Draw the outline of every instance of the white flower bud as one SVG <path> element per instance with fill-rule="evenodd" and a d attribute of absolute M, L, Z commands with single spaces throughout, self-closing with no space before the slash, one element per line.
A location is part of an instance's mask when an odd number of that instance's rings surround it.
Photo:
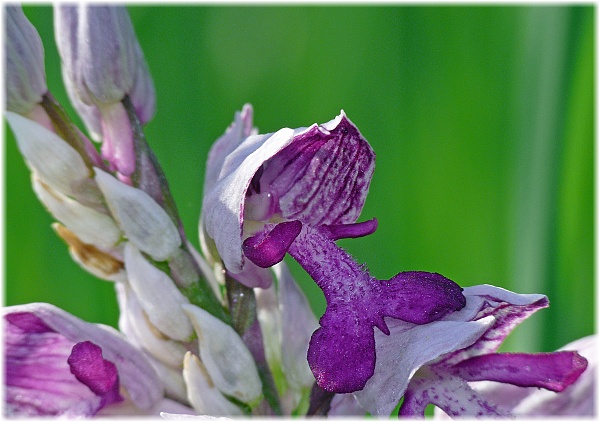
<path fill-rule="evenodd" d="M 260 399 L 262 392 L 262 386 L 255 363 L 250 352 L 233 328 L 199 307 L 192 305 L 181 305 L 191 320 L 199 339 L 200 357 L 217 388 L 222 392 L 252 406 Z"/>
<path fill-rule="evenodd" d="M 7 109 L 20 114 L 25 114 L 31 111 L 37 103 L 41 102 L 43 96 L 47 91 L 44 63 L 44 50 L 40 37 L 35 29 L 25 16 L 20 6 L 6 6 L 6 79 Z"/>
<path fill-rule="evenodd" d="M 97 182 L 106 199 L 109 208 L 120 227 L 126 234 L 129 240 L 136 245 L 139 249 L 148 254 L 156 261 L 165 261 L 175 254 L 181 243 L 181 239 L 177 229 L 166 211 L 162 208 L 147 194 L 140 190 L 121 182 L 109 174 L 95 167 Z"/>
<path fill-rule="evenodd" d="M 183 357 L 186 351 L 185 347 L 179 342 L 166 338 L 152 324 L 149 317 L 144 311 L 136 294 L 132 289 L 130 285 L 125 284 L 117 286 L 118 299 L 120 311 L 119 322 L 119 328 L 130 340 L 148 352 L 163 364 L 177 368 L 181 366 L 183 361 Z"/>
<path fill-rule="evenodd" d="M 122 232 L 117 226 L 112 218 L 96 210 L 83 205 L 61 193 L 42 181 L 34 171 L 32 177 L 33 188 L 39 199 L 47 208 L 54 217 L 63 224 L 79 238 L 83 242 L 87 244 L 92 245 L 102 250 L 109 250 L 120 240 Z"/>
<path fill-rule="evenodd" d="M 124 247 L 124 261 L 130 285 L 151 323 L 164 334 L 170 338 L 183 341 L 187 340 L 194 333 L 191 323 L 179 305 L 189 303 L 188 299 L 178 290 L 169 276 L 148 262 L 135 246 L 130 241 Z"/>
<path fill-rule="evenodd" d="M 119 258 L 120 252 L 117 248 L 110 253 L 102 251 L 95 247 L 82 241 L 71 231 L 66 227 L 58 223 L 53 223 L 52 227 L 56 232 L 68 245 L 70 254 L 75 262 L 76 262 L 84 269 L 99 278 L 119 283 L 126 282 L 126 273 L 123 267 L 122 260 Z"/>
<path fill-rule="evenodd" d="M 184 358 L 184 363 L 183 376 L 186 382 L 188 394 L 188 400 L 197 411 L 201 413 L 213 415 L 218 415 L 239 416 L 243 414 L 240 408 L 225 398 L 215 386 L 202 362 L 194 355 L 190 352 L 187 352 Z"/>
<path fill-rule="evenodd" d="M 19 149 L 31 168 L 37 172 L 39 178 L 65 195 L 76 197 L 81 193 L 79 188 L 89 180 L 90 172 L 79 153 L 56 134 L 37 123 L 15 113 L 6 112 L 6 117 L 15 135 Z"/>
<path fill-rule="evenodd" d="M 121 101 L 126 94 L 130 96 L 140 118 L 145 123 L 150 119 L 154 111 L 154 88 L 144 57 L 125 7 L 89 5 L 60 5 L 55 8 L 55 29 L 57 45 L 64 67 L 64 76 L 71 81 L 66 87 L 80 97 L 83 103 L 100 106 Z"/>

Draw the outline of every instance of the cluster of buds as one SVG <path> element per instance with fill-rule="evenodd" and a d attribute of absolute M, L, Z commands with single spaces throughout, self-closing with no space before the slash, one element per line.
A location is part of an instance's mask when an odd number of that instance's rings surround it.
<path fill-rule="evenodd" d="M 201 255 L 188 240 L 161 167 L 145 139 L 143 127 L 153 116 L 155 105 L 153 82 L 125 8 L 108 6 L 57 6 L 55 10 L 56 37 L 69 97 L 99 149 L 70 119 L 48 90 L 45 79 L 43 49 L 40 38 L 19 7 L 6 7 L 7 119 L 31 172 L 34 192 L 56 220 L 53 229 L 65 241 L 74 260 L 90 273 L 115 285 L 120 312 L 119 330 L 82 321 L 51 305 L 42 303 L 5 307 L 6 414 L 80 416 L 130 414 L 247 415 L 389 415 L 404 396 L 400 415 L 419 416 L 430 402 L 452 416 L 531 414 L 541 409 L 521 402 L 536 402 L 536 394 L 522 391 L 538 386 L 553 392 L 545 400 L 578 404 L 561 408 L 577 413 L 592 412 L 591 339 L 581 350 L 529 355 L 495 353 L 503 340 L 517 324 L 549 303 L 544 295 L 521 295 L 486 285 L 464 289 L 440 274 L 418 271 L 401 272 L 388 280 L 377 280 L 334 242 L 339 239 L 370 235 L 377 229 L 377 219 L 358 223 L 374 169 L 374 151 L 345 113 L 324 124 L 261 135 L 253 125 L 253 107 L 246 105 L 208 154 L 200 227 Z M 289 253 L 324 291 L 327 312 L 318 321 L 282 259 Z M 519 401 L 495 402 L 495 394 L 471 384 L 482 380 L 519 387 Z"/>
<path fill-rule="evenodd" d="M 247 347 L 230 325 L 231 321 L 213 273 L 185 236 L 163 172 L 145 140 L 142 125 L 152 117 L 154 106 L 153 84 L 126 10 L 118 7 L 61 6 L 56 8 L 56 33 L 69 95 L 93 137 L 102 143 L 100 154 L 83 133 L 75 127 L 48 91 L 45 82 L 43 48 L 37 33 L 19 7 L 7 7 L 7 120 L 16 137 L 19 148 L 32 172 L 33 187 L 39 199 L 58 222 L 52 227 L 67 244 L 74 260 L 95 276 L 115 283 L 121 312 L 119 326 L 128 339 L 127 348 L 138 347 L 145 355 L 144 359 L 126 349 L 119 353 L 128 360 L 146 362 L 154 382 L 141 384 L 160 386 L 160 392 L 183 403 L 198 404 L 198 412 L 240 414 L 255 407 L 263 397 L 259 372 Z M 56 329 L 46 318 L 46 313 L 55 314 L 53 309 L 42 314 L 26 310 L 63 335 L 60 323 Z M 15 409 L 19 408 L 21 395 L 14 395 Z M 148 403 L 134 403 L 144 410 L 150 409 Z"/>

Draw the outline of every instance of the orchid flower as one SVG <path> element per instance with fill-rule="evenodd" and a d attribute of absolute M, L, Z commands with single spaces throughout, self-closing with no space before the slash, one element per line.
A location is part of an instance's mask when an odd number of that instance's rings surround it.
<path fill-rule="evenodd" d="M 32 171 L 34 189 L 39 198 L 60 223 L 54 223 L 55 230 L 67 243 L 73 257 L 82 267 L 98 277 L 115 282 L 121 314 L 119 326 L 131 344 L 142 350 L 149 365 L 160 377 L 160 384 L 166 394 L 184 405 L 189 412 L 241 415 L 250 412 L 255 408 L 263 408 L 263 384 L 269 380 L 269 364 L 279 373 L 287 372 L 288 361 L 296 362 L 306 354 L 306 348 L 297 347 L 291 352 L 286 351 L 284 363 L 270 357 L 261 372 L 244 339 L 228 325 L 229 317 L 223 308 L 220 291 L 207 265 L 183 235 L 172 205 L 155 197 L 156 189 L 147 191 L 144 177 L 161 170 L 154 162 L 135 161 L 144 169 L 136 187 L 112 174 L 109 166 L 104 166 L 102 161 L 68 142 L 58 133 L 24 116 L 7 111 L 7 119 L 16 137 L 18 145 Z M 289 376 L 277 377 L 281 394 L 288 397 L 280 410 L 290 413 L 306 401 L 313 379 L 291 368 Z M 305 320 L 288 319 L 271 338 L 269 350 L 287 349 L 289 343 L 283 341 L 281 336 L 294 337 L 298 330 L 295 326 Z M 284 279 L 275 305 L 290 302 L 295 290 Z M 252 351 L 260 355 L 262 349 L 259 325 L 249 340 L 261 342 Z M 15 415 L 27 412 L 22 407 L 14 406 Z M 113 412 L 124 412 L 125 408 L 112 405 Z M 262 315 L 265 305 L 257 309 Z M 276 397 L 273 407 L 280 406 Z M 279 394 L 272 389 L 271 394 L 275 397 Z"/>
<path fill-rule="evenodd" d="M 268 135 L 257 135 L 252 126 L 252 108 L 246 105 L 226 133 L 215 143 L 209 154 L 202 221 L 206 245 L 212 244 L 221 258 L 227 271 L 244 284 L 250 277 L 265 282 L 259 287 L 268 287 L 270 279 L 255 275 L 281 261 L 287 252 L 308 272 L 325 294 L 327 309 L 320 321 L 321 326 L 312 336 L 308 353 L 308 361 L 320 387 L 332 392 L 351 392 L 361 389 L 373 373 L 375 362 L 374 326 L 386 334 L 390 333 L 383 317 L 392 317 L 418 324 L 426 324 L 465 306 L 460 286 L 438 274 L 419 272 L 401 272 L 389 280 L 377 280 L 334 243 L 341 238 L 364 236 L 375 232 L 377 220 L 355 223 L 362 209 L 373 172 L 375 156 L 370 146 L 344 112 L 328 123 L 293 130 L 286 128 Z"/>
<path fill-rule="evenodd" d="M 141 411 L 151 411 L 162 398 L 162 386 L 158 377 L 141 352 L 125 340 L 122 335 L 112 328 L 84 322 L 51 305 L 35 303 L 4 308 L 6 388 L 7 414 L 36 416 L 65 415 L 94 415 L 103 408 L 114 405 L 126 400 Z"/>

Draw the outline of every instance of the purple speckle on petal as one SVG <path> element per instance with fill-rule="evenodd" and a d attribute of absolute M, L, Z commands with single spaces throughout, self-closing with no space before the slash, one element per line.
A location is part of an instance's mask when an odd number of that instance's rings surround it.
<path fill-rule="evenodd" d="M 523 387 L 539 387 L 558 392 L 575 382 L 587 367 L 587 360 L 576 352 L 560 351 L 561 352 L 528 354 L 524 353 L 495 353 L 475 356 L 458 363 L 451 367 L 454 372 L 466 380 L 473 381 L 487 380 L 508 383 Z"/>

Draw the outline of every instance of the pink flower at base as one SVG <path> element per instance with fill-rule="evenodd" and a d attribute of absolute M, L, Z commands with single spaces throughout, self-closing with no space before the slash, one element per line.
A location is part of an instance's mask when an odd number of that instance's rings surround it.
<path fill-rule="evenodd" d="M 141 352 L 126 341 L 120 334 L 110 327 L 87 323 L 51 305 L 41 302 L 4 308 L 5 354 L 5 416 L 56 416 L 83 417 L 95 415 L 99 410 L 127 401 L 141 412 L 152 410 L 162 400 L 163 388 L 158 377 Z"/>

